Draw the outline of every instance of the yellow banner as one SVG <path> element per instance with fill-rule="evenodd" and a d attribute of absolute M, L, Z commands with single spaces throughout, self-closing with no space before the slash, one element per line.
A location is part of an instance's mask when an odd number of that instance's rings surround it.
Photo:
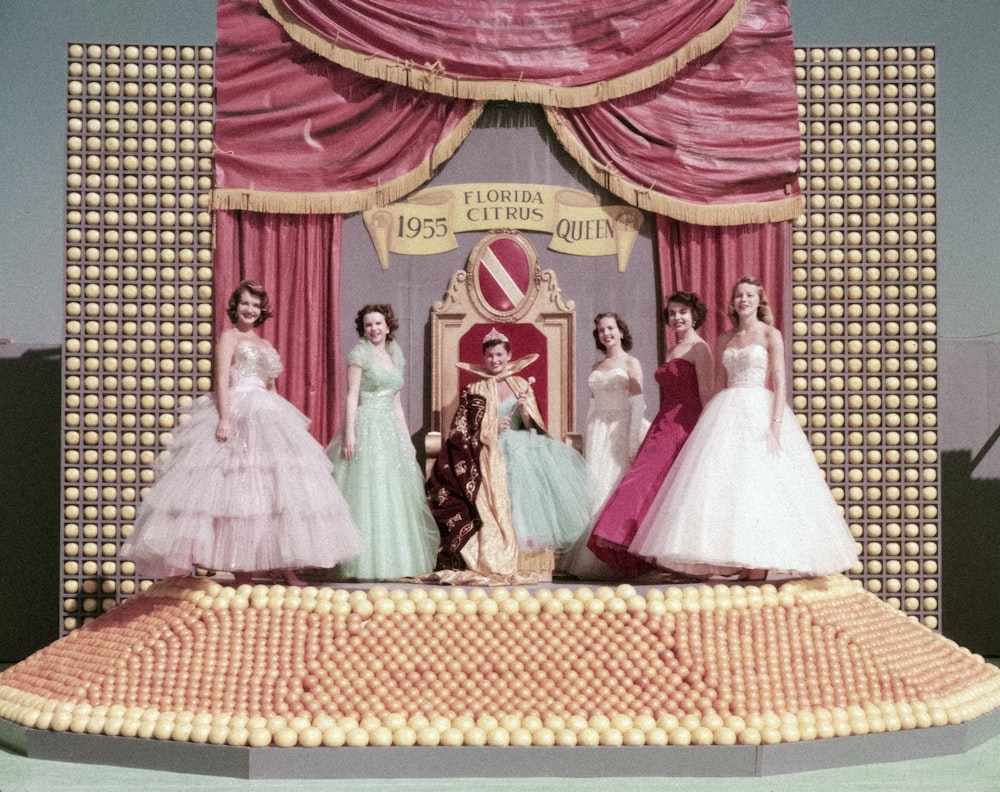
<path fill-rule="evenodd" d="M 616 256 L 619 271 L 624 272 L 635 241 L 643 222 L 642 212 L 635 207 L 620 205 L 601 206 L 596 196 L 579 190 L 543 185 L 475 183 L 437 187 L 412 194 L 404 202 L 366 211 L 363 216 L 383 269 L 388 269 L 390 253 L 413 255 L 439 254 L 457 248 L 455 233 L 511 229 L 544 232 L 552 235 L 548 248 L 557 252 L 583 256 Z"/>

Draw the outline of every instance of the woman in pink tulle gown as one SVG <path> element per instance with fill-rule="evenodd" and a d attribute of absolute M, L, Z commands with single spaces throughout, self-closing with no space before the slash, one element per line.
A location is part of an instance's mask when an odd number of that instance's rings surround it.
<path fill-rule="evenodd" d="M 292 584 L 303 584 L 296 571 L 304 567 L 330 567 L 359 554 L 364 547 L 346 504 L 331 475 L 332 466 L 321 445 L 308 432 L 309 419 L 274 391 L 274 380 L 282 369 L 277 351 L 256 330 L 271 315 L 267 293 L 258 282 L 242 281 L 229 299 L 228 314 L 235 326 L 223 332 L 215 349 L 215 396 L 201 399 L 189 417 L 173 434 L 173 442 L 157 461 L 156 481 L 143 499 L 132 534 L 121 550 L 123 556 L 134 561 L 140 576 L 155 577 L 190 574 L 196 567 L 232 573 L 237 583 L 250 582 L 256 573 Z"/>
<path fill-rule="evenodd" d="M 706 307 L 696 293 L 679 291 L 669 297 L 663 313 L 664 321 L 674 334 L 675 342 L 655 374 L 660 390 L 660 407 L 632 463 L 596 520 L 587 545 L 594 555 L 621 577 L 632 579 L 654 570 L 654 566 L 630 553 L 628 548 L 645 513 L 697 420 L 703 405 L 711 395 L 712 363 L 710 348 L 697 332 L 707 315 Z"/>

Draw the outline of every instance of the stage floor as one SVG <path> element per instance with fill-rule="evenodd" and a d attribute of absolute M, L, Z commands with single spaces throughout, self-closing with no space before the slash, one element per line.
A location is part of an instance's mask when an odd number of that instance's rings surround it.
<path fill-rule="evenodd" d="M 229 587 L 204 578 L 167 580 L 0 674 L 0 743 L 28 757 L 243 778 L 427 778 L 768 776 L 964 753 L 1000 734 L 1000 670 L 892 609 L 842 575 L 822 579 L 755 586 L 552 586 L 490 589 L 393 585 L 293 589 L 279 586 Z"/>
<path fill-rule="evenodd" d="M 327 779 L 480 778 L 747 777 L 770 776 L 964 754 L 1000 735 L 1000 711 L 995 710 L 967 724 L 773 745 L 693 746 L 502 747 L 252 748 L 47 731 L 25 728 L 0 719 L 0 744 L 31 759 L 248 779 Z"/>

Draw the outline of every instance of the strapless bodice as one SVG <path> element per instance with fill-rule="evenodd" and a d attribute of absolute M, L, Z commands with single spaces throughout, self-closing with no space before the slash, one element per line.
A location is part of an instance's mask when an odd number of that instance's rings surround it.
<path fill-rule="evenodd" d="M 727 373 L 728 387 L 763 387 L 766 381 L 768 366 L 768 354 L 766 348 L 758 344 L 751 344 L 742 348 L 728 347 L 724 350 L 722 362 Z"/>
<path fill-rule="evenodd" d="M 606 416 L 618 412 L 627 412 L 629 408 L 629 398 L 630 384 L 628 372 L 621 368 L 605 370 L 593 370 L 588 377 L 588 383 L 593 399 L 593 409 Z"/>
<path fill-rule="evenodd" d="M 231 372 L 231 382 L 235 384 L 244 381 L 258 380 L 264 383 L 277 377 L 282 372 L 282 364 L 278 352 L 269 344 L 260 344 L 249 341 L 240 341 L 234 351 Z"/>

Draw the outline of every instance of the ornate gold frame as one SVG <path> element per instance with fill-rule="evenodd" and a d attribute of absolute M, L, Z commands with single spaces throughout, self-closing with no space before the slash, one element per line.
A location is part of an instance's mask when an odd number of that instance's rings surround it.
<path fill-rule="evenodd" d="M 431 376 L 429 432 L 425 446 L 430 462 L 440 446 L 440 432 L 449 426 L 457 406 L 459 391 L 459 373 L 457 366 L 460 340 L 470 328 L 479 323 L 512 322 L 534 325 L 545 337 L 547 345 L 548 411 L 546 418 L 548 432 L 554 437 L 562 438 L 575 432 L 575 306 L 573 301 L 564 301 L 554 271 L 540 269 L 538 257 L 529 240 L 521 233 L 511 230 L 497 230 L 484 235 L 471 252 L 464 268 L 454 273 L 442 300 L 434 303 L 431 309 Z M 509 311 L 496 310 L 484 298 L 477 275 L 478 264 L 486 248 L 495 241 L 504 238 L 513 241 L 522 249 L 529 261 L 531 276 L 523 299 Z"/>

